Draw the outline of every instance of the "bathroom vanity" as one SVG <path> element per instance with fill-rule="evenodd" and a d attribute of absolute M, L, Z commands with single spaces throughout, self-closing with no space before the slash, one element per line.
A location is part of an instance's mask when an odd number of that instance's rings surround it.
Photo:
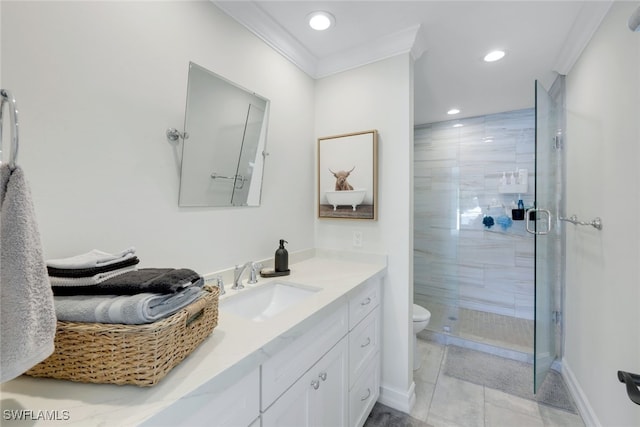
<path fill-rule="evenodd" d="M 267 427 L 289 425 L 303 426 L 322 425 L 361 427 L 379 396 L 380 374 L 380 335 L 382 282 L 386 271 L 386 257 L 319 250 L 312 250 L 301 256 L 291 266 L 292 274 L 284 278 L 264 279 L 239 291 L 228 290 L 220 301 L 219 324 L 207 340 L 153 388 L 104 384 L 86 384 L 23 376 L 2 385 L 3 425 L 12 425 L 12 418 L 23 410 L 35 412 L 48 411 L 43 416 L 60 416 L 55 425 L 92 425 L 195 426 L 199 425 Z M 263 287 L 275 286 L 275 282 L 313 291 L 270 318 L 256 318 L 236 310 L 226 310 L 234 299 L 245 298 Z M 42 417 L 34 423 L 44 425 L 52 422 Z"/>

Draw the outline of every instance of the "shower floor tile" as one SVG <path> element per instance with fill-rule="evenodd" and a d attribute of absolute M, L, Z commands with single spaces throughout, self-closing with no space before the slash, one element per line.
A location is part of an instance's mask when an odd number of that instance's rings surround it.
<path fill-rule="evenodd" d="M 534 322 L 531 320 L 502 315 L 435 303 L 430 303 L 425 306 L 431 313 L 431 320 L 426 329 L 433 332 L 450 334 L 461 338 L 505 348 L 526 353 L 532 353 L 534 338 Z"/>

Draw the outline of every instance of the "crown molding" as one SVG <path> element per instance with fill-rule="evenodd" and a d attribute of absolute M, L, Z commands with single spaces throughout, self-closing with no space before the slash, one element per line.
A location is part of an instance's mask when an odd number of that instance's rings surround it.
<path fill-rule="evenodd" d="M 254 1 L 212 1 L 213 4 L 233 19 L 238 22 L 263 41 L 310 76 L 314 77 L 316 73 L 316 69 L 318 61 L 316 57 L 309 52 L 300 42 L 284 29 L 267 13 Z"/>
<path fill-rule="evenodd" d="M 613 3 L 613 1 L 610 0 L 606 1 L 588 1 L 584 3 L 572 27 L 569 32 L 562 48 L 554 64 L 553 70 L 562 75 L 567 75 L 578 59 L 600 25 Z"/>
<path fill-rule="evenodd" d="M 422 26 L 415 26 L 369 41 L 366 43 L 319 59 L 315 78 L 321 78 L 344 71 L 404 53 L 410 53 L 414 54 L 412 49 L 416 43 L 416 39 L 421 27 Z M 415 52 L 422 54 L 422 47 Z"/>
<path fill-rule="evenodd" d="M 353 48 L 347 49 L 322 58 L 317 58 L 312 54 L 294 37 L 280 25 L 254 1 L 212 1 L 212 3 L 298 67 L 307 74 L 315 79 L 321 78 L 404 53 L 411 53 L 414 59 L 420 58 L 426 47 L 421 26 L 414 26 L 379 38 Z"/>

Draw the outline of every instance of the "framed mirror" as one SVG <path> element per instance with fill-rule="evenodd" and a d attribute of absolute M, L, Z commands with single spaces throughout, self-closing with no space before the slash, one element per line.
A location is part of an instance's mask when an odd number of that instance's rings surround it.
<path fill-rule="evenodd" d="M 259 206 L 261 193 L 269 109 L 269 100 L 241 87 L 218 75 L 190 61 L 189 68 L 182 157 L 179 200 L 179 206 Z"/>

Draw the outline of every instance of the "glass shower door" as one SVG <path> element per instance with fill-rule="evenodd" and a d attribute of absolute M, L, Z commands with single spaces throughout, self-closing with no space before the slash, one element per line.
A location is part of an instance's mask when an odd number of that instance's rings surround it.
<path fill-rule="evenodd" d="M 535 235 L 535 317 L 534 352 L 534 393 L 538 390 L 556 357 L 556 296 L 560 281 L 560 237 L 557 225 L 561 176 L 559 168 L 558 107 L 556 103 L 540 83 L 536 80 L 535 89 L 535 118 L 536 122 L 535 141 L 536 148 L 535 161 L 535 206 L 527 214 L 527 230 Z"/>

